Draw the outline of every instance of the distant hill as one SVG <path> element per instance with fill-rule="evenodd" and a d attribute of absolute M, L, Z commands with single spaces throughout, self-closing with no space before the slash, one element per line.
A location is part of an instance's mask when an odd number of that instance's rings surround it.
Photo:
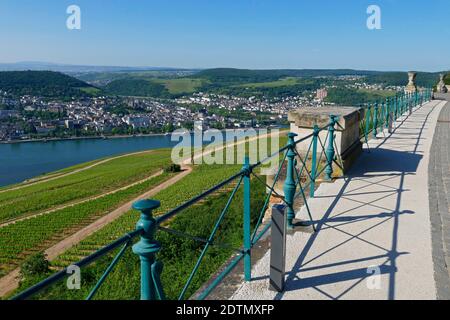
<path fill-rule="evenodd" d="M 0 71 L 51 71 L 67 73 L 106 72 L 126 72 L 149 71 L 166 71 L 183 70 L 179 68 L 153 67 L 135 67 L 113 66 L 80 65 L 62 64 L 48 62 L 28 61 L 23 62 L 9 63 L 0 63 Z"/>
<path fill-rule="evenodd" d="M 383 72 L 378 74 L 374 74 L 367 77 L 367 82 L 375 84 L 376 83 L 394 86 L 403 86 L 407 85 L 408 81 L 407 72 Z M 435 85 L 439 79 L 439 73 L 432 73 L 418 72 L 416 80 L 417 85 L 423 87 L 431 87 Z"/>
<path fill-rule="evenodd" d="M 260 97 L 279 98 L 299 95 L 316 90 L 325 85 L 333 86 L 337 85 L 342 86 L 350 80 L 343 79 L 337 81 L 332 77 L 347 76 L 360 76 L 365 78 L 360 81 L 372 84 L 383 84 L 387 86 L 405 86 L 408 81 L 407 72 L 390 72 L 363 70 L 341 69 L 304 69 L 258 70 L 222 68 L 204 70 L 119 72 L 104 72 L 77 74 L 77 78 L 83 81 L 87 81 L 93 85 L 101 87 L 108 94 L 126 96 L 141 96 L 161 98 L 174 98 L 195 92 L 205 92 L 238 96 L 243 97 Z M 419 72 L 417 78 L 418 85 L 431 87 L 437 83 L 438 73 Z M 366 93 L 360 93 L 359 97 L 367 97 Z"/>
<path fill-rule="evenodd" d="M 218 68 L 220 69 L 212 69 L 201 71 L 192 77 L 207 79 L 215 83 L 237 83 L 268 82 L 277 80 L 288 77 L 314 78 L 319 77 L 344 76 L 349 75 L 362 76 L 366 77 L 368 83 L 383 83 L 387 85 L 405 86 L 408 82 L 407 72 L 395 72 L 373 71 L 363 70 L 341 69 L 319 69 L 279 70 L 256 70 L 234 69 Z M 433 85 L 438 77 L 438 73 L 419 72 L 417 78 L 417 82 L 419 86 L 429 86 Z"/>
<path fill-rule="evenodd" d="M 242 69 L 220 68 L 215 69 L 210 69 L 198 72 L 191 77 L 208 79 L 212 82 L 227 83 L 242 83 L 265 82 L 275 81 L 287 77 L 301 77 L 308 78 L 315 77 L 332 76 L 355 75 L 368 76 L 378 74 L 381 72 L 373 71 L 362 71 L 347 69 L 328 70 L 326 69 L 321 70 L 319 69 L 306 69 L 292 70 L 288 69 L 284 70 L 252 70 Z"/>
<path fill-rule="evenodd" d="M 169 92 L 163 84 L 157 83 L 151 81 L 140 79 L 118 79 L 120 80 L 115 80 L 106 85 L 103 89 L 106 93 L 114 95 L 125 96 L 153 97 L 162 98 L 171 98 Z"/>
<path fill-rule="evenodd" d="M 22 95 L 30 95 L 46 97 L 57 97 L 61 98 L 87 96 L 98 90 L 96 88 L 84 82 L 59 72 L 45 71 L 7 71 L 5 72 L 0 72 L 0 89 L 17 96 Z"/>

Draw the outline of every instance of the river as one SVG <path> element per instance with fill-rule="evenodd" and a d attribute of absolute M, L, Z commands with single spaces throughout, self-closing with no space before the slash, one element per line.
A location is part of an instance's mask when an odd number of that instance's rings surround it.
<path fill-rule="evenodd" d="M 9 144 L 0 144 L 0 186 L 4 186 L 16 183 L 47 173 L 62 169 L 71 166 L 105 157 L 133 152 L 163 148 L 170 148 L 179 143 L 176 141 L 172 143 L 170 135 L 153 135 L 151 136 L 145 136 L 102 139 L 88 139 L 66 140 L 42 142 L 25 142 Z"/>

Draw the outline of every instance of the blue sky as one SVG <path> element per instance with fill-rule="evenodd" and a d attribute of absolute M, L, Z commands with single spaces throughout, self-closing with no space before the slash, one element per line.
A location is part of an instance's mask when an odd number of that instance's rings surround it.
<path fill-rule="evenodd" d="M 262 68 L 346 68 L 384 70 L 416 70 L 433 71 L 450 69 L 450 13 L 448 0 L 236 0 L 69 0 L 0 0 L 0 62 L 41 61 L 75 64 L 132 66 L 154 66 L 200 68 L 217 67 Z M 82 30 L 68 30 L 66 26 L 66 8 L 73 3 L 82 9 Z M 369 30 L 366 26 L 367 15 L 366 10 L 370 4 L 379 5 L 382 11 L 382 30 Z"/>

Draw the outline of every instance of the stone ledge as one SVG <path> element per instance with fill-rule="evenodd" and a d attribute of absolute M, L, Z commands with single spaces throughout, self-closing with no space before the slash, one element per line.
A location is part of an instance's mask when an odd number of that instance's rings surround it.
<path fill-rule="evenodd" d="M 334 115 L 339 117 L 336 129 L 338 131 L 342 131 L 360 120 L 364 115 L 364 109 L 362 108 L 345 106 L 340 106 L 338 107 L 322 107 L 318 108 L 310 107 L 295 110 L 288 112 L 288 121 L 295 124 L 297 127 L 304 128 L 309 128 L 311 129 L 316 125 L 321 128 L 327 126 L 330 122 L 330 116 Z"/>

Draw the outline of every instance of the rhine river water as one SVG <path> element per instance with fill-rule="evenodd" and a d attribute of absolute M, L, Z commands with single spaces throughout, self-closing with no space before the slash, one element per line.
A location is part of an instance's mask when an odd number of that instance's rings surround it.
<path fill-rule="evenodd" d="M 172 142 L 170 135 L 154 135 L 150 136 L 129 137 L 121 138 L 99 139 L 86 139 L 40 142 L 25 142 L 9 144 L 0 144 L 0 186 L 4 186 L 16 183 L 47 173 L 85 162 L 90 161 L 109 156 L 162 148 L 170 148 L 178 144 L 178 141 Z M 243 136 L 239 132 L 237 136 Z"/>
<path fill-rule="evenodd" d="M 156 135 L 155 136 L 133 137 L 106 139 L 86 139 L 38 142 L 30 142 L 7 144 L 0 144 L 0 186 L 21 182 L 27 179 L 43 174 L 62 169 L 70 166 L 97 159 L 109 156 L 139 151 L 170 147 L 176 145 L 178 142 L 171 142 L 170 136 Z"/>

